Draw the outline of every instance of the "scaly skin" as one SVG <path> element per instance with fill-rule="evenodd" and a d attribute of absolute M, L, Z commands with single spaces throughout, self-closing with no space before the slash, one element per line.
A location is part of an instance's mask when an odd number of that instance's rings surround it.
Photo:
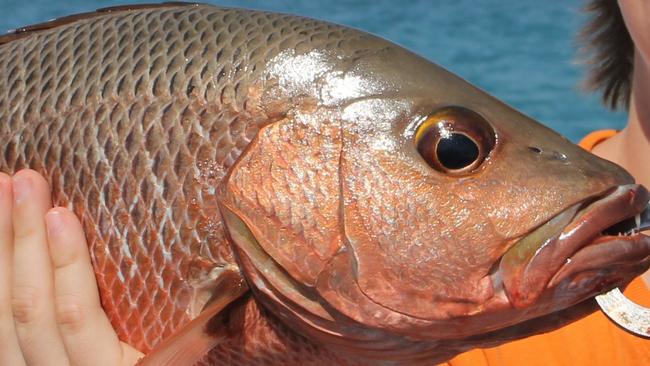
<path fill-rule="evenodd" d="M 546 257 L 535 257 L 535 287 L 518 282 L 526 267 L 517 242 L 570 207 L 582 208 L 582 202 L 601 199 L 619 185 L 623 193 L 611 204 L 617 221 L 635 213 L 648 195 L 621 168 L 589 155 L 560 136 L 426 60 L 382 39 L 344 27 L 294 16 L 198 5 L 167 4 L 116 9 L 72 17 L 0 38 L 0 169 L 10 172 L 29 166 L 48 178 L 56 205 L 72 205 L 86 231 L 104 307 L 121 339 L 146 353 L 197 316 L 211 298 L 219 297 L 215 280 L 226 270 L 244 275 L 252 291 L 228 307 L 208 329 L 228 339 L 204 358 L 203 363 L 236 366 L 271 365 L 431 365 L 472 347 L 492 345 L 558 327 L 585 314 L 594 308 L 584 300 L 611 287 L 622 286 L 650 265 L 649 238 L 620 238 L 618 244 L 634 247 L 639 258 L 627 258 L 621 270 L 607 262 L 593 271 L 554 279 Z M 464 175 L 432 169 L 414 146 L 415 130 L 436 110 L 456 106 L 472 110 L 464 128 L 493 138 L 492 146 L 479 142 L 487 157 Z M 601 212 L 586 221 L 582 242 L 567 233 L 559 243 L 572 250 L 551 262 L 556 268 L 603 228 L 597 225 Z M 511 281 L 504 287 L 498 262 L 511 249 L 505 273 Z M 533 255 L 546 238 L 531 237 L 525 248 Z M 553 258 L 555 245 L 544 249 Z M 526 300 L 513 305 L 510 296 Z M 554 235 L 564 228 L 550 225 Z"/>
<path fill-rule="evenodd" d="M 52 187 L 56 205 L 71 205 L 82 220 L 89 241 L 104 306 L 121 339 L 146 352 L 194 316 L 207 300 L 215 269 L 234 263 L 215 201 L 215 191 L 225 174 L 260 128 L 278 118 L 259 108 L 260 97 L 254 85 L 262 73 L 265 62 L 284 49 L 292 49 L 306 42 L 325 48 L 339 43 L 341 35 L 353 32 L 331 25 L 287 16 L 202 6 L 165 6 L 157 8 L 107 13 L 74 22 L 74 26 L 60 26 L 0 45 L 0 140 L 4 141 L 0 155 L 0 169 L 9 173 L 28 166 L 45 175 Z M 308 31 L 310 36 L 297 35 L 302 30 Z"/>

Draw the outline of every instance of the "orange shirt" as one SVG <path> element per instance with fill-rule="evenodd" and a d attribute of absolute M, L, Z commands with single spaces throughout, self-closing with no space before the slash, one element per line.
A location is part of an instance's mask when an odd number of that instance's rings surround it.
<path fill-rule="evenodd" d="M 476 349 L 459 355 L 440 366 L 630 366 L 650 366 L 650 341 L 630 334 L 618 327 L 601 312 L 598 311 L 567 326 L 551 332 L 507 343 L 497 347 L 486 349 Z M 638 303 L 650 307 L 650 290 L 641 278 L 636 278 L 625 291 L 626 296 Z M 616 134 L 616 130 L 603 130 L 588 134 L 579 145 L 590 151 L 598 143 Z"/>

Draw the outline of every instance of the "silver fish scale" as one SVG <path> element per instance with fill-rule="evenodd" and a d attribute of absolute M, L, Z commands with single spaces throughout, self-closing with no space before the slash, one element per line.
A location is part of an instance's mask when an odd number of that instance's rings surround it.
<path fill-rule="evenodd" d="M 9 173 L 28 166 L 44 174 L 52 186 L 55 204 L 72 206 L 82 220 L 88 238 L 104 306 L 120 338 L 146 352 L 193 317 L 207 299 L 212 270 L 233 261 L 215 201 L 215 188 L 262 125 L 270 122 L 250 92 L 260 84 L 266 62 L 284 49 L 307 50 L 316 47 L 341 47 L 357 33 L 337 26 L 290 16 L 202 6 L 167 6 L 158 8 L 110 12 L 29 34 L 0 46 L 0 168 Z"/>

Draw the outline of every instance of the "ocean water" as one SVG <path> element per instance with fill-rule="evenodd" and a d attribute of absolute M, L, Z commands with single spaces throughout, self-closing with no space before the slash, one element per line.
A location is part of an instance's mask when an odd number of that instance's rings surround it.
<path fill-rule="evenodd" d="M 621 128 L 627 119 L 624 113 L 612 113 L 600 105 L 598 96 L 583 93 L 580 86 L 584 70 L 576 60 L 577 50 L 575 35 L 585 19 L 581 11 L 585 1 L 577 0 L 551 1 L 545 2 L 534 0 L 360 0 L 356 1 L 318 0 L 305 1 L 241 0 L 204 0 L 200 2 L 292 13 L 317 18 L 351 26 L 382 36 L 414 51 L 450 70 L 523 112 L 576 141 L 594 128 Z M 74 13 L 90 11 L 98 8 L 139 1 L 121 0 L 0 0 L 0 32 Z"/>

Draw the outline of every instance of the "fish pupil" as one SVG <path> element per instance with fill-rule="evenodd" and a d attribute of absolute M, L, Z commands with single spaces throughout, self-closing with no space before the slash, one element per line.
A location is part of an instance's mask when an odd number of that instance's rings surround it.
<path fill-rule="evenodd" d="M 464 134 L 458 133 L 453 133 L 448 136 L 439 140 L 436 150 L 438 161 L 446 168 L 452 170 L 462 169 L 474 163 L 479 158 L 479 148 L 473 140 Z"/>

